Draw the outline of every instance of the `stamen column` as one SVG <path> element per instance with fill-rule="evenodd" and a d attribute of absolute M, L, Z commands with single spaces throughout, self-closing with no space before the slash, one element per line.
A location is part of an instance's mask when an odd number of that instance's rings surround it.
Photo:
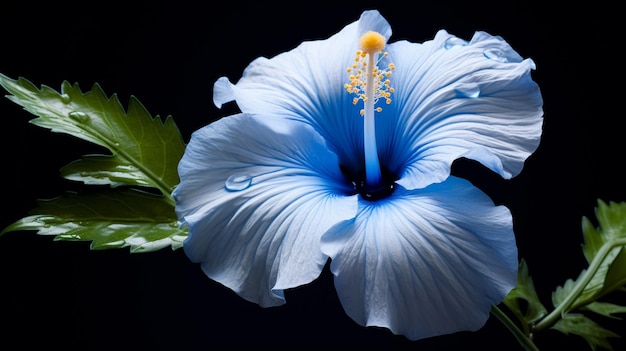
<path fill-rule="evenodd" d="M 386 58 L 387 54 L 382 52 L 386 44 L 386 39 L 382 34 L 372 31 L 368 31 L 359 38 L 360 50 L 356 51 L 355 63 L 346 70 L 350 73 L 350 82 L 345 85 L 346 91 L 356 95 L 352 101 L 355 105 L 362 100 L 365 107 L 360 111 L 364 121 L 364 140 L 365 178 L 363 186 L 365 193 L 373 194 L 385 187 L 377 150 L 375 113 L 382 111 L 381 107 L 374 106 L 381 97 L 387 104 L 391 103 L 390 95 L 394 90 L 390 85 L 391 72 L 396 67 L 391 62 L 386 69 L 381 69 L 377 66 L 379 62 L 378 55 L 383 54 Z"/>
<path fill-rule="evenodd" d="M 369 187 L 375 187 L 382 183 L 382 178 L 378 155 L 376 140 L 375 123 L 375 104 L 376 100 L 374 95 L 375 91 L 375 83 L 374 76 L 376 65 L 376 59 L 377 53 L 381 49 L 368 51 L 363 48 L 367 55 L 366 78 L 364 104 L 364 149 L 366 173 L 366 185 Z"/>

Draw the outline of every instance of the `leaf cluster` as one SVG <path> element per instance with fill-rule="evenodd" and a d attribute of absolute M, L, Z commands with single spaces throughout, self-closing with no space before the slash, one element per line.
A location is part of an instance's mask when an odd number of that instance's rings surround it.
<path fill-rule="evenodd" d="M 608 338 L 621 336 L 601 326 L 585 314 L 575 311 L 586 311 L 610 318 L 621 319 L 620 314 L 626 313 L 626 306 L 598 300 L 615 291 L 626 291 L 626 203 L 606 203 L 599 200 L 595 213 L 599 225 L 595 227 L 589 218 L 583 217 L 582 224 L 584 243 L 582 247 L 586 259 L 590 267 L 582 272 L 576 280 L 569 279 L 561 286 L 557 287 L 552 296 L 552 302 L 554 306 L 565 305 L 563 316 L 552 328 L 567 334 L 575 334 L 584 338 L 594 351 L 599 347 L 612 350 Z"/>
<path fill-rule="evenodd" d="M 80 193 L 69 192 L 54 199 L 38 200 L 38 206 L 27 216 L 6 227 L 0 234 L 15 231 L 36 230 L 38 234 L 55 236 L 55 240 L 80 240 L 91 241 L 91 249 L 130 247 L 131 252 L 148 252 L 170 246 L 174 249 L 180 248 L 187 232 L 178 225 L 172 192 L 178 182 L 177 165 L 184 151 L 185 144 L 177 127 L 170 115 L 163 120 L 158 116 L 153 118 L 138 100 L 132 95 L 126 112 L 115 94 L 108 97 L 96 83 L 90 91 L 83 92 L 77 84 L 63 82 L 60 92 L 43 85 L 39 88 L 24 78 L 12 79 L 0 74 L 0 85 L 10 93 L 7 97 L 35 116 L 30 122 L 55 132 L 68 134 L 106 148 L 111 154 L 97 154 L 87 155 L 61 168 L 61 175 L 67 179 L 90 185 L 106 185 Z"/>
<path fill-rule="evenodd" d="M 536 293 L 525 262 L 521 261 L 518 277 L 518 284 L 507 296 L 503 302 L 511 310 L 522 326 L 525 335 L 531 338 L 537 333 L 548 328 L 560 331 L 566 335 L 574 334 L 583 338 L 594 351 L 600 348 L 612 350 L 609 338 L 616 338 L 620 335 L 603 327 L 591 318 L 592 314 L 613 319 L 621 319 L 620 315 L 626 313 L 626 306 L 599 300 L 611 293 L 626 292 L 626 202 L 619 203 L 611 202 L 607 204 L 599 199 L 595 210 L 598 226 L 596 227 L 589 218 L 583 216 L 582 227 L 584 242 L 582 249 L 589 266 L 575 279 L 568 279 L 563 285 L 556 288 L 552 295 L 553 310 L 549 313 L 539 299 Z"/>

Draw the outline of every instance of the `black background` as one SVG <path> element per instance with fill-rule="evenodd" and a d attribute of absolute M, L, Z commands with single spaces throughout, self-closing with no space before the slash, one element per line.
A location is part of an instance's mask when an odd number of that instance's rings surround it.
<path fill-rule="evenodd" d="M 152 115 L 173 116 L 186 142 L 193 131 L 222 116 L 232 113 L 232 105 L 219 111 L 212 103 L 212 84 L 218 77 L 227 76 L 235 83 L 248 63 L 259 56 L 270 57 L 291 49 L 304 40 L 325 39 L 359 17 L 362 10 L 377 8 L 390 23 L 394 32 L 391 41 L 402 39 L 419 42 L 431 39 L 439 28 L 468 40 L 474 31 L 483 30 L 506 39 L 522 56 L 534 59 L 538 69 L 532 73 L 543 92 L 545 120 L 542 145 L 528 160 L 521 175 L 506 182 L 466 162 L 454 168 L 457 174 L 470 177 L 499 203 L 507 205 L 513 213 L 520 254 L 527 260 L 541 299 L 550 307 L 550 292 L 569 278 L 575 278 L 586 265 L 580 247 L 582 240 L 580 225 L 582 216 L 593 217 L 597 200 L 626 201 L 623 172 L 623 55 L 624 29 L 617 23 L 619 8 L 596 1 L 591 5 L 548 6 L 529 2 L 414 2 L 373 1 L 321 3 L 312 1 L 281 4 L 229 1 L 217 5 L 155 1 L 141 5 L 119 2 L 92 2 L 71 6 L 56 2 L 45 5 L 5 0 L 0 7 L 0 72 L 12 78 L 23 77 L 59 90 L 63 80 L 78 82 L 85 91 L 98 82 L 107 94 L 117 93 L 125 107 L 131 94 L 139 98 Z M 286 292 L 288 304 L 267 310 L 247 302 L 208 278 L 179 251 L 165 250 L 147 254 L 129 254 L 127 250 L 90 251 L 86 242 L 57 242 L 33 232 L 13 232 L 0 237 L 0 343 L 10 345 L 15 341 L 24 349 L 37 346 L 91 349 L 206 349 L 215 345 L 262 347 L 298 346 L 316 348 L 349 347 L 396 348 L 428 350 L 477 348 L 485 350 L 521 350 L 507 330 L 493 317 L 482 330 L 410 342 L 383 329 L 360 327 L 347 317 L 339 304 L 328 269 L 315 282 Z M 0 99 L 3 206 L 0 228 L 26 215 L 38 198 L 51 198 L 81 187 L 58 177 L 58 169 L 85 154 L 104 150 L 66 135 L 53 133 L 27 123 L 33 116 L 6 99 Z M 548 330 L 535 340 L 541 349 L 588 350 L 583 339 Z M 626 322 L 599 321 L 618 328 L 626 329 Z M 624 339 L 614 341 L 616 350 L 625 347 Z"/>

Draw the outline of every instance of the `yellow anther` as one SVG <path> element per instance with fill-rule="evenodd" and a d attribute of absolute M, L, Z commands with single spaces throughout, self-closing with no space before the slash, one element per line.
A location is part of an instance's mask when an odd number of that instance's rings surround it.
<path fill-rule="evenodd" d="M 382 52 L 386 44 L 385 37 L 381 34 L 373 31 L 369 31 L 362 35 L 359 41 L 360 49 L 356 50 L 354 62 L 347 70 L 349 74 L 349 82 L 343 85 L 345 89 L 348 93 L 357 95 L 353 99 L 353 104 L 357 104 L 360 99 L 364 104 L 372 106 L 370 111 L 377 112 L 383 111 L 381 107 L 372 107 L 380 99 L 384 99 L 387 105 L 391 103 L 391 94 L 395 91 L 390 85 L 390 78 L 395 67 L 394 63 L 389 63 L 386 68 L 381 69 L 378 65 L 382 59 L 388 57 L 388 52 Z M 365 108 L 360 113 L 365 115 Z M 369 88 L 368 85 L 374 86 Z"/>
<path fill-rule="evenodd" d="M 375 53 L 380 52 L 384 49 L 385 45 L 385 37 L 379 33 L 374 31 L 368 31 L 360 37 L 359 42 L 361 49 L 365 52 L 371 54 Z"/>

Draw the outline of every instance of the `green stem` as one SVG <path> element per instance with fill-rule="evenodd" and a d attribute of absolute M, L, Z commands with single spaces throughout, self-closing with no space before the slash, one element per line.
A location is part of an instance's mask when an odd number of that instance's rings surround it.
<path fill-rule="evenodd" d="M 500 322 L 504 324 L 507 329 L 512 333 L 519 343 L 525 350 L 530 351 L 540 351 L 537 347 L 529 337 L 521 331 L 513 321 L 501 310 L 497 306 L 493 305 L 491 307 L 491 312 Z"/>
<path fill-rule="evenodd" d="M 626 238 L 622 238 L 609 241 L 602 245 L 591 262 L 588 269 L 584 273 L 581 278 L 577 280 L 574 287 L 562 302 L 547 316 L 533 326 L 533 332 L 537 332 L 552 327 L 561 317 L 561 316 L 571 310 L 570 308 L 582 293 L 599 269 L 607 256 L 615 247 L 626 245 Z"/>

